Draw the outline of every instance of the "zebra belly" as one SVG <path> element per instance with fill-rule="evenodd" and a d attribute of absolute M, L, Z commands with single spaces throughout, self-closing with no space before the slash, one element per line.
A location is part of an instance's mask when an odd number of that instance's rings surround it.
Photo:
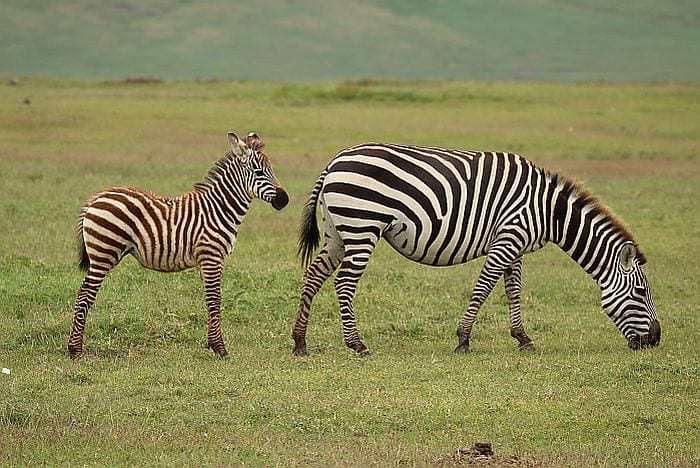
<path fill-rule="evenodd" d="M 185 237 L 181 238 L 175 234 L 179 227 L 171 222 L 167 229 L 163 231 L 161 237 L 157 238 L 155 244 L 151 244 L 143 245 L 131 252 L 143 267 L 154 270 L 164 272 L 174 272 L 181 271 L 196 266 L 197 264 L 192 245 L 192 241 L 188 238 L 186 234 L 182 233 Z"/>
<path fill-rule="evenodd" d="M 150 259 L 145 256 L 143 251 L 139 251 L 138 249 L 135 249 L 129 253 L 145 268 L 162 272 L 177 272 L 196 266 L 196 261 L 191 257 L 186 257 L 181 255 L 169 258 L 157 255 L 155 259 Z"/>
<path fill-rule="evenodd" d="M 450 233 L 444 226 L 433 235 L 433 241 L 429 243 L 422 243 L 417 236 L 416 227 L 398 218 L 394 223 L 390 224 L 384 232 L 384 238 L 397 252 L 409 259 L 419 263 L 434 266 L 449 266 L 463 263 L 486 254 L 487 249 L 475 244 L 467 253 L 468 240 L 463 240 L 458 244 L 459 238 L 454 238 L 454 233 Z M 432 236 L 428 233 L 420 236 L 423 238 Z"/>

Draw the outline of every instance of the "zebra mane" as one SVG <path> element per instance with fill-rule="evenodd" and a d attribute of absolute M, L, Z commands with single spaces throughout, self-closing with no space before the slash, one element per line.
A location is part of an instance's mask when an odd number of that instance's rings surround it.
<path fill-rule="evenodd" d="M 232 150 L 230 150 L 222 157 L 210 168 L 203 181 L 194 184 L 194 191 L 200 193 L 205 192 L 212 187 L 216 185 L 226 171 L 233 162 L 236 157 Z"/>
<path fill-rule="evenodd" d="M 562 192 L 577 199 L 576 204 L 580 206 L 586 206 L 590 209 L 589 213 L 593 216 L 602 216 L 608 220 L 613 231 L 619 234 L 624 241 L 632 242 L 636 249 L 638 262 L 642 265 L 646 263 L 646 259 L 644 255 L 640 250 L 638 245 L 624 221 L 619 217 L 581 182 L 572 180 L 558 174 L 546 171 L 549 178 L 553 179 L 554 185 L 562 188 Z"/>
<path fill-rule="evenodd" d="M 229 170 L 230 165 L 234 162 L 237 156 L 231 148 L 226 154 L 215 163 L 205 176 L 204 180 L 194 184 L 194 190 L 199 193 L 204 192 L 216 185 L 226 171 Z M 267 157 L 262 151 L 266 144 L 252 131 L 245 139 L 245 146 L 252 150 L 253 154 L 258 154 L 264 161 Z"/>

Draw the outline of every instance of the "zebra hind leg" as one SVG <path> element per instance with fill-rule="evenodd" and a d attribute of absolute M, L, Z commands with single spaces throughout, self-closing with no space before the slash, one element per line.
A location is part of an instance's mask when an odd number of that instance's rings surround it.
<path fill-rule="evenodd" d="M 84 329 L 88 311 L 95 301 L 96 296 L 102 284 L 105 277 L 113 266 L 90 265 L 87 274 L 82 283 L 77 294 L 74 310 L 74 316 L 67 346 L 70 358 L 75 360 L 83 357 L 83 343 Z"/>
<path fill-rule="evenodd" d="M 509 300 L 509 309 L 510 331 L 511 336 L 519 341 L 519 350 L 534 350 L 534 345 L 532 341 L 526 333 L 522 322 L 520 302 L 521 288 L 522 256 L 519 256 L 503 273 L 505 290 Z"/>
<path fill-rule="evenodd" d="M 346 251 L 344 258 L 335 281 L 335 286 L 340 308 L 344 340 L 346 345 L 360 355 L 365 356 L 371 354 L 366 345 L 362 342 L 356 324 L 353 308 L 353 300 L 357 285 L 368 263 L 376 241 L 370 243 L 359 245 L 354 245 Z"/>
<path fill-rule="evenodd" d="M 302 288 L 297 317 L 293 329 L 292 335 L 295 344 L 293 351 L 293 355 L 298 356 L 306 356 L 308 353 L 306 342 L 306 334 L 310 310 L 313 299 L 324 283 L 333 273 L 337 268 L 342 258 L 343 249 L 339 245 L 327 242 L 324 247 L 309 266 L 304 275 L 304 283 Z"/>

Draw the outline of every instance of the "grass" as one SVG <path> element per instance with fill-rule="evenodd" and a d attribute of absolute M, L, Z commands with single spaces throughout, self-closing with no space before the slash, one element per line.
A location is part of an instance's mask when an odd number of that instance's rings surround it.
<path fill-rule="evenodd" d="M 514 456 L 524 463 L 552 465 L 699 465 L 699 387 L 697 264 L 700 211 L 695 200 L 700 175 L 697 85 L 534 84 L 358 81 L 321 85 L 263 82 L 169 82 L 145 84 L 27 79 L 0 92 L 0 318 L 0 365 L 13 373 L 0 375 L 0 438 L 5 464 L 216 465 L 434 465 L 478 440 L 492 441 L 497 456 Z M 500 284 L 480 313 L 469 356 L 454 356 L 455 333 L 481 262 L 441 270 L 408 263 L 384 244 L 378 247 L 355 300 L 359 327 L 374 355 L 361 360 L 343 346 L 334 291 L 326 285 L 315 300 L 309 331 L 309 358 L 292 358 L 290 334 L 303 273 L 295 258 L 296 224 L 301 207 L 319 171 L 339 148 L 369 140 L 517 151 L 551 169 L 583 180 L 626 220 L 649 260 L 646 271 L 653 287 L 664 335 L 660 348 L 633 353 L 600 308 L 596 285 L 555 246 L 525 257 L 523 315 L 537 350 L 520 354 L 507 331 L 506 299 Z M 222 363 L 206 348 L 203 287 L 196 269 L 171 275 L 145 271 L 129 258 L 110 274 L 86 323 L 86 360 L 70 362 L 65 349 L 74 298 L 81 279 L 74 250 L 74 222 L 80 206 L 96 189 L 123 183 L 174 196 L 188 190 L 225 150 L 227 130 L 262 135 L 275 168 L 292 200 L 281 213 L 257 201 L 241 228 L 240 241 L 225 270 L 223 284 L 223 328 L 232 360 Z"/>

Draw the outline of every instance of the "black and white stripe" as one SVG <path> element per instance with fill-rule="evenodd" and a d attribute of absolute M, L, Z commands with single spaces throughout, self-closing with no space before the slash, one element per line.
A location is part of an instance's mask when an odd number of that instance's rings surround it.
<path fill-rule="evenodd" d="M 277 179 L 267 156 L 261 151 L 264 145 L 258 136 L 251 132 L 243 142 L 231 131 L 228 135 L 231 148 L 211 169 L 203 182 L 195 184 L 194 190 L 176 198 L 160 197 L 144 191 L 127 187 L 110 188 L 94 195 L 83 208 L 78 221 L 78 242 L 81 259 L 80 267 L 88 272 L 77 294 L 71 332 L 68 342 L 69 355 L 73 358 L 81 357 L 83 350 L 83 333 L 87 314 L 107 273 L 127 255 L 132 255 L 143 267 L 164 272 L 175 272 L 199 265 L 204 280 L 208 313 L 208 344 L 221 358 L 228 356 L 220 330 L 221 278 L 224 261 L 232 251 L 237 239 L 238 227 L 243 220 L 254 198 L 260 198 L 279 210 L 286 206 L 289 198 Z"/>
<path fill-rule="evenodd" d="M 455 265 L 486 255 L 486 260 L 474 289 L 467 312 L 459 323 L 457 351 L 469 352 L 469 338 L 478 309 L 488 296 L 499 278 L 503 277 L 509 302 L 510 330 L 522 348 L 532 347 L 532 342 L 525 332 L 520 311 L 522 255 L 539 249 L 549 242 L 555 242 L 594 278 L 602 290 L 604 308 L 633 348 L 659 344 L 660 331 L 649 287 L 641 267 L 645 261 L 630 233 L 614 215 L 580 185 L 542 169 L 518 155 L 509 153 L 458 151 L 439 148 L 370 143 L 341 150 L 322 172 L 304 209 L 300 228 L 299 251 L 307 268 L 294 330 L 295 354 L 306 354 L 306 329 L 312 300 L 324 281 L 338 268 L 335 286 L 340 306 L 345 344 L 359 353 L 368 352 L 356 328 L 352 303 L 357 284 L 378 241 L 383 238 L 408 259 L 433 266 Z M 316 205 L 321 202 L 325 239 L 320 253 L 311 261 L 320 239 L 316 218 Z"/>

